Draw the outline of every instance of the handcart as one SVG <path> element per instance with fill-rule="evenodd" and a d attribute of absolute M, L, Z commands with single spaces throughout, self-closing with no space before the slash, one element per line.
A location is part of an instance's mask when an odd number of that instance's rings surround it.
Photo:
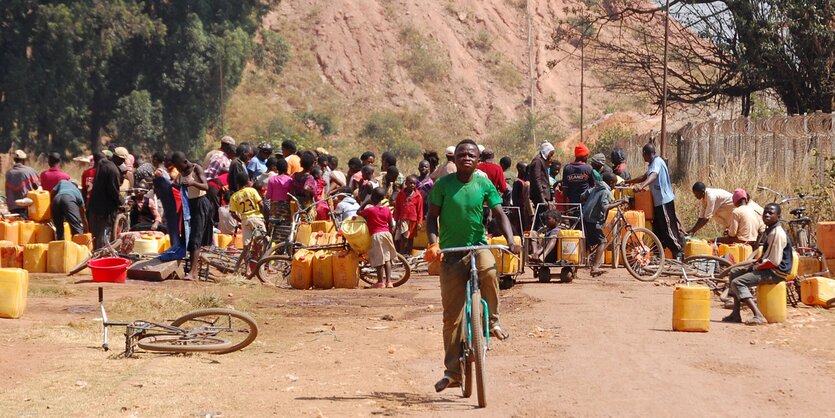
<path fill-rule="evenodd" d="M 587 259 L 585 241 L 586 234 L 582 220 L 582 205 L 578 203 L 539 203 L 536 208 L 534 215 L 535 220 L 540 218 L 546 211 L 554 209 L 561 211 L 560 236 L 546 237 L 546 228 L 542 227 L 537 231 L 526 233 L 523 239 L 523 253 L 521 265 L 521 271 L 526 267 L 530 267 L 534 275 L 540 283 L 547 283 L 551 281 L 552 270 L 559 269 L 560 273 L 560 282 L 567 283 L 572 281 L 576 276 L 577 269 L 581 267 L 587 267 Z M 551 252 L 536 258 L 532 257 L 536 249 L 544 249 L 550 241 L 556 241 Z"/>
<path fill-rule="evenodd" d="M 495 259 L 500 289 L 508 289 L 515 285 L 517 276 L 521 275 L 524 271 L 524 267 L 519 258 L 511 255 L 509 253 L 497 250 L 491 250 Z M 517 232 L 517 228 L 521 228 L 522 223 L 521 218 L 521 210 L 517 207 L 510 206 L 508 207 L 503 207 L 503 211 L 509 220 L 515 235 Z M 491 245 L 508 245 L 503 236 L 495 236 L 487 243 Z M 521 245 L 522 241 L 517 243 Z"/>

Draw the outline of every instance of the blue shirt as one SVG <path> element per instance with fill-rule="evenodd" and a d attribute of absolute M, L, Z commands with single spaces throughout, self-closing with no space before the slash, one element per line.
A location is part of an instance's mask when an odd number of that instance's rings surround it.
<path fill-rule="evenodd" d="M 61 180 L 53 189 L 54 197 L 61 195 L 70 195 L 82 208 L 84 205 L 84 201 L 81 193 L 79 189 L 76 185 L 71 182 L 67 180 Z"/>
<path fill-rule="evenodd" d="M 266 160 L 262 161 L 256 156 L 254 156 L 247 165 L 247 169 L 250 173 L 253 178 L 257 177 L 266 172 L 267 171 Z"/>
<path fill-rule="evenodd" d="M 651 173 L 657 173 L 657 180 L 650 184 L 649 187 L 653 197 L 654 206 L 659 206 L 673 201 L 675 196 L 672 187 L 667 165 L 662 158 L 657 156 L 648 164 L 647 176 Z"/>

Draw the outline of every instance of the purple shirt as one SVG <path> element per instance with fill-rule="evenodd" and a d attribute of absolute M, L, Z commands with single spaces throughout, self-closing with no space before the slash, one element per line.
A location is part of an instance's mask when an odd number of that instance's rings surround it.
<path fill-rule="evenodd" d="M 291 188 L 292 182 L 292 177 L 286 174 L 280 174 L 270 178 L 267 184 L 265 197 L 271 201 L 285 201 L 289 200 L 288 194 Z"/>

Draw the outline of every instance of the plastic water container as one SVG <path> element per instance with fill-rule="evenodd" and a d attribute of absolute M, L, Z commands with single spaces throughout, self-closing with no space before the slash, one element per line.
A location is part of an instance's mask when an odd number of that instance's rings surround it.
<path fill-rule="evenodd" d="M 581 258 L 582 230 L 560 230 L 558 241 L 559 246 L 558 260 L 563 260 L 575 265 L 579 265 Z"/>
<path fill-rule="evenodd" d="M 706 255 L 710 256 L 714 255 L 714 249 L 713 244 L 705 240 L 699 239 L 690 239 L 685 242 L 685 257 L 698 256 Z"/>
<path fill-rule="evenodd" d="M 708 332 L 710 328 L 710 297 L 711 293 L 709 288 L 705 286 L 676 286 L 673 293 L 672 327 L 674 331 L 697 332 Z"/>
<path fill-rule="evenodd" d="M 718 256 L 723 257 L 730 253 L 734 263 L 738 263 L 744 261 L 751 255 L 752 251 L 752 246 L 745 244 L 720 244 L 718 250 Z"/>
<path fill-rule="evenodd" d="M 55 239 L 55 232 L 52 227 L 47 224 L 39 223 L 41 224 L 37 224 L 36 231 L 35 243 L 47 244 Z M 70 236 L 69 235 L 65 235 L 65 239 Z"/>
<path fill-rule="evenodd" d="M 647 190 L 643 190 L 634 193 L 634 209 L 638 211 L 643 211 L 645 215 L 645 221 L 652 221 L 653 217 L 653 213 L 654 207 L 653 198 L 651 192 Z"/>
<path fill-rule="evenodd" d="M 294 288 L 303 290 L 308 289 L 312 286 L 312 264 L 314 257 L 314 252 L 304 249 L 300 249 L 293 254 L 293 259 L 291 269 L 290 285 Z"/>
<path fill-rule="evenodd" d="M 134 252 L 141 255 L 150 254 L 159 254 L 159 244 L 157 240 L 152 238 L 147 238 L 144 237 L 136 239 L 134 242 L 133 251 Z"/>
<path fill-rule="evenodd" d="M 85 233 L 81 234 L 76 234 L 72 236 L 71 241 L 79 245 L 86 247 L 92 251 L 93 247 L 93 241 L 91 233 Z"/>
<path fill-rule="evenodd" d="M 47 272 L 47 258 L 48 244 L 27 244 L 23 246 L 23 268 L 31 273 L 43 273 Z"/>
<path fill-rule="evenodd" d="M 158 240 L 158 253 L 162 253 L 166 251 L 170 248 L 170 236 L 166 234 L 163 238 Z"/>
<path fill-rule="evenodd" d="M 38 224 L 34 222 L 30 221 L 22 221 L 18 223 L 19 238 L 18 239 L 18 245 L 32 244 L 36 243 Z"/>
<path fill-rule="evenodd" d="M 346 288 L 350 289 L 357 288 L 359 283 L 359 257 L 357 253 L 349 250 L 338 253 L 334 255 L 332 260 L 333 284 L 335 288 Z"/>
<path fill-rule="evenodd" d="M 312 280 L 314 288 L 327 289 L 334 287 L 333 272 L 333 252 L 322 250 L 315 253 L 312 265 Z"/>
<path fill-rule="evenodd" d="M 822 277 L 811 277 L 801 281 L 801 299 L 804 304 L 812 306 L 828 306 L 827 302 L 831 299 L 835 298 L 835 280 Z"/>
<path fill-rule="evenodd" d="M 112 257 L 108 258 L 103 258 L 90 261 L 88 265 L 92 273 L 93 282 L 105 282 L 124 283 L 126 280 L 127 267 L 131 264 L 130 260 L 118 257 Z"/>
<path fill-rule="evenodd" d="M 826 259 L 835 259 L 835 222 L 829 221 L 824 222 L 818 222 L 817 226 L 816 237 L 817 246 L 823 253 Z"/>
<path fill-rule="evenodd" d="M 221 234 L 216 234 L 216 236 L 217 246 L 221 248 L 226 248 L 227 247 L 232 243 L 233 239 L 232 235 L 220 233 Z"/>
<path fill-rule="evenodd" d="M 327 234 L 333 232 L 335 232 L 335 228 L 333 222 L 329 220 L 325 220 L 323 221 L 313 221 L 310 225 L 312 233 L 321 232 Z"/>
<path fill-rule="evenodd" d="M 518 270 L 519 264 L 519 260 L 506 252 L 498 250 L 491 250 L 496 261 L 497 270 L 499 275 L 504 275 L 516 273 Z M 490 239 L 488 243 L 490 245 L 508 245 L 504 236 L 498 236 Z M 521 237 L 517 236 L 513 236 L 515 243 L 521 245 Z"/>
<path fill-rule="evenodd" d="M 427 274 L 430 276 L 439 276 L 440 274 L 441 265 L 441 261 L 440 259 L 436 259 L 436 260 L 428 264 L 428 269 Z"/>
<path fill-rule="evenodd" d="M 308 223 L 302 223 L 298 225 L 297 231 L 295 237 L 295 242 L 296 242 L 304 246 L 309 246 L 310 244 L 312 233 L 312 226 Z"/>
<path fill-rule="evenodd" d="M 0 235 L 3 240 L 10 241 L 15 245 L 19 245 L 19 223 L 21 222 L 15 221 L 10 222 L 8 221 L 0 221 Z"/>
<path fill-rule="evenodd" d="M 759 284 L 757 288 L 757 304 L 763 315 L 769 323 L 776 323 L 785 322 L 787 314 L 786 282 L 782 281 L 776 284 Z"/>
<path fill-rule="evenodd" d="M 624 218 L 631 226 L 636 227 L 645 227 L 646 223 L 646 212 L 642 210 L 628 210 L 624 212 Z M 622 237 L 626 235 L 626 231 L 625 227 L 622 232 Z"/>
<path fill-rule="evenodd" d="M 53 241 L 48 244 L 47 261 L 47 272 L 52 273 L 67 273 L 85 259 L 89 254 L 89 249 L 85 246 L 80 245 L 74 242 L 64 240 L 62 241 Z"/>
<path fill-rule="evenodd" d="M 426 230 L 426 226 L 424 223 L 417 231 L 414 239 L 413 240 L 413 248 L 420 249 L 424 249 L 428 247 L 428 238 Z"/>
<path fill-rule="evenodd" d="M 0 318 L 18 318 L 23 315 L 27 304 L 29 275 L 27 271 L 19 268 L 0 268 Z"/>
<path fill-rule="evenodd" d="M 817 257 L 805 256 L 799 256 L 798 263 L 798 275 L 806 275 L 811 274 L 818 273 L 823 271 L 825 267 L 821 261 Z"/>
<path fill-rule="evenodd" d="M 243 236 L 240 233 L 234 236 L 234 244 L 235 248 L 242 249 L 244 248 Z"/>
<path fill-rule="evenodd" d="M 341 230 L 345 238 L 351 247 L 355 251 L 361 254 L 365 253 L 371 248 L 371 237 L 365 219 L 359 216 L 356 216 L 342 223 Z"/>
<path fill-rule="evenodd" d="M 27 193 L 27 198 L 31 199 L 34 202 L 28 208 L 28 219 L 39 222 L 51 220 L 51 210 L 50 212 L 51 197 L 50 192 L 45 190 L 34 190 Z"/>
<path fill-rule="evenodd" d="M 23 247 L 14 244 L 9 241 L 0 241 L 0 267 L 7 268 L 23 268 Z"/>

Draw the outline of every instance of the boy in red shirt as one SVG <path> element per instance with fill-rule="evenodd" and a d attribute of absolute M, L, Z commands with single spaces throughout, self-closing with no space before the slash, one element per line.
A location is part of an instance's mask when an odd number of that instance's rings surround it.
<path fill-rule="evenodd" d="M 366 220 L 372 239 L 372 245 L 368 252 L 368 258 L 371 265 L 376 268 L 378 280 L 372 287 L 377 288 L 392 288 L 391 275 L 391 263 L 396 257 L 396 251 L 390 230 L 393 226 L 391 210 L 387 206 L 380 205 L 386 194 L 386 189 L 382 187 L 375 187 L 371 193 L 370 202 L 364 203 L 358 214 Z"/>
<path fill-rule="evenodd" d="M 421 193 L 416 193 L 417 183 L 417 176 L 411 175 L 405 179 L 405 189 L 396 195 L 394 218 L 396 223 L 394 236 L 396 247 L 401 253 L 407 255 L 411 253 L 414 238 L 418 229 L 422 223 L 423 215 L 423 199 Z"/>

